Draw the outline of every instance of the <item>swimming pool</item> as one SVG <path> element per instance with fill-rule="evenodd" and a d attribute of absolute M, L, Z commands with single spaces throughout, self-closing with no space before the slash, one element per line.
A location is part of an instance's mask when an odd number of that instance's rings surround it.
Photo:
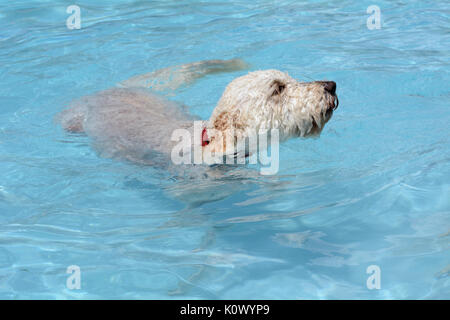
<path fill-rule="evenodd" d="M 153 299 L 402 299 L 449 299 L 450 175 L 450 86 L 450 2 L 444 1 L 236 1 L 94 1 L 75 1 L 81 9 L 81 29 L 67 29 L 67 1 L 0 1 L 0 299 L 106 299 L 110 298 Z M 337 82 L 340 106 L 319 139 L 291 140 L 280 146 L 280 171 L 273 177 L 231 178 L 216 182 L 215 189 L 196 181 L 181 182 L 153 168 L 102 158 L 95 153 L 85 136 L 65 134 L 52 118 L 71 100 L 110 87 L 134 75 L 173 65 L 207 59 L 228 59 L 239 57 L 251 64 L 251 70 L 277 68 L 302 81 L 329 79 Z M 187 105 L 193 113 L 207 119 L 227 84 L 243 71 L 209 76 L 169 97 Z M 382 28 L 370 30 L 367 25 L 369 5 L 380 7 Z M 377 266 L 381 272 L 380 289 L 368 289 L 369 266 Z M 79 266 L 81 289 L 68 287 L 68 266 Z M 183 198 L 183 190 L 195 187 L 203 201 Z"/>

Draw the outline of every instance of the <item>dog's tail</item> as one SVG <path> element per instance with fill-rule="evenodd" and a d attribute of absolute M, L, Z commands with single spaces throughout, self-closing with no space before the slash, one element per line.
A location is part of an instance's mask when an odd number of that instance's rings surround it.
<path fill-rule="evenodd" d="M 230 72 L 248 69 L 249 65 L 241 59 L 231 59 L 229 60 L 207 60 L 171 67 L 140 75 L 135 76 L 118 84 L 119 87 L 132 88 L 149 88 L 155 91 L 172 91 L 184 86 L 194 83 L 196 80 L 209 74 L 213 74 L 226 72 Z"/>

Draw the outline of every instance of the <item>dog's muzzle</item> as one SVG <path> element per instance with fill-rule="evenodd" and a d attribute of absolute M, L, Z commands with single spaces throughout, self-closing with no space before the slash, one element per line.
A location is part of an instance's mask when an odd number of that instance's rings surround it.
<path fill-rule="evenodd" d="M 326 92 L 327 92 L 332 95 L 333 99 L 331 100 L 329 108 L 333 111 L 337 109 L 339 104 L 339 102 L 338 98 L 336 94 L 336 83 L 333 81 L 317 81 L 321 84 L 322 84 Z"/>

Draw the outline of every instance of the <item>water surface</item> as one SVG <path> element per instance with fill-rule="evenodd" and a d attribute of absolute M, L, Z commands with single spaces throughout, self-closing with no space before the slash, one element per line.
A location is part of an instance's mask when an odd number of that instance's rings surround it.
<path fill-rule="evenodd" d="M 306 299 L 401 299 L 449 299 L 450 175 L 450 88 L 450 2 L 444 1 L 232 1 L 82 1 L 75 2 L 81 7 L 81 30 L 67 30 L 67 1 L 0 1 L 0 285 L 0 298 L 13 299 L 131 298 L 170 299 Z M 134 75 L 173 65 L 206 59 L 226 59 L 240 57 L 251 64 L 252 70 L 276 68 L 302 81 L 325 79 L 337 81 L 340 106 L 319 139 L 293 140 L 281 145 L 279 174 L 269 177 L 242 177 L 240 171 L 213 186 L 204 181 L 182 181 L 155 169 L 98 157 L 85 136 L 65 134 L 53 121 L 53 116 L 72 100 L 110 87 Z M 228 83 L 243 72 L 209 76 L 169 97 L 190 107 L 193 113 L 207 119 Z M 66 287 L 66 268 L 72 264 L 81 267 L 81 290 L 71 290 Z M 383 16 L 380 30 L 367 29 L 367 6 L 377 4 Z M 377 264 L 381 270 L 381 290 L 368 290 L 366 267 Z M 195 189 L 198 195 L 182 196 Z"/>

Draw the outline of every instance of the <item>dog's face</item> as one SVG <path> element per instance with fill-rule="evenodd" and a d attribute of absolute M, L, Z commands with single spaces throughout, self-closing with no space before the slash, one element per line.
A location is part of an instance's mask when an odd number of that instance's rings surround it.
<path fill-rule="evenodd" d="M 224 133 L 226 135 L 230 132 L 236 138 L 248 137 L 255 132 L 260 132 L 272 129 L 278 129 L 280 140 L 284 141 L 292 137 L 306 137 L 319 135 L 324 127 L 331 117 L 338 104 L 338 100 L 335 92 L 336 84 L 331 81 L 317 81 L 305 83 L 298 82 L 285 73 L 277 70 L 255 71 L 234 80 L 228 85 L 212 115 L 208 123 L 208 129 Z M 221 146 L 213 146 L 209 148 L 221 149 Z M 214 132 L 208 135 L 214 140 Z"/>
<path fill-rule="evenodd" d="M 286 86 L 287 89 L 285 94 L 281 93 L 280 98 L 282 101 L 282 115 L 289 115 L 281 124 L 284 130 L 285 138 L 296 137 L 300 137 L 319 136 L 325 125 L 331 118 L 339 103 L 336 93 L 336 83 L 332 81 L 313 81 L 315 82 L 301 83 L 298 82 L 290 83 Z"/>

